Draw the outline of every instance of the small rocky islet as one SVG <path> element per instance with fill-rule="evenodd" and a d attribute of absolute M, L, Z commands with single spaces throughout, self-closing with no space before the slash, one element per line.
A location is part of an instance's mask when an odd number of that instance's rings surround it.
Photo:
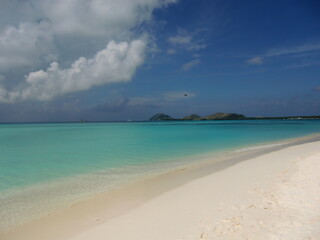
<path fill-rule="evenodd" d="M 151 121 L 179 121 L 177 120 L 192 121 L 211 120 L 237 120 L 246 119 L 246 118 L 243 114 L 231 113 L 227 113 L 219 112 L 214 114 L 202 117 L 200 115 L 196 114 L 192 114 L 179 119 L 180 118 L 173 118 L 170 116 L 166 114 L 162 113 L 158 113 L 153 116 L 148 120 Z"/>

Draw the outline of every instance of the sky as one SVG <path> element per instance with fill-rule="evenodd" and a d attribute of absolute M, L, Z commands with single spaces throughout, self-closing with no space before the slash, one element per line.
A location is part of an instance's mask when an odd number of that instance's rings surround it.
<path fill-rule="evenodd" d="M 177 118 L 196 113 L 203 116 L 219 112 L 235 112 L 251 117 L 261 117 L 303 115 L 320 115 L 320 1 L 313 0 L 156 0 L 0 0 L 0 122 L 46 122 L 87 120 L 92 121 L 107 121 L 146 120 L 156 113 L 165 113 Z"/>

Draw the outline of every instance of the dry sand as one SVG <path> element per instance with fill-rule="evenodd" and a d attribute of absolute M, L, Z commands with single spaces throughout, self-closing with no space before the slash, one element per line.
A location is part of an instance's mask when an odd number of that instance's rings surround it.
<path fill-rule="evenodd" d="M 57 214 L 32 223 L 1 236 L 2 240 L 12 239 L 37 240 L 57 239 L 70 240 L 175 240 L 189 239 L 248 240 L 270 240 L 274 239 L 293 240 L 303 240 L 320 239 L 320 142 L 313 142 L 290 147 L 250 159 L 236 164 L 219 171 L 179 184 L 174 183 L 175 178 L 168 175 L 164 185 L 171 185 L 171 187 L 154 184 L 140 184 L 116 193 L 111 197 L 103 196 L 72 207 Z"/>

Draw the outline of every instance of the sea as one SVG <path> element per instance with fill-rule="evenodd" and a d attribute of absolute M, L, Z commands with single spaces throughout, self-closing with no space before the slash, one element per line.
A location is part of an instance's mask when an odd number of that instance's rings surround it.
<path fill-rule="evenodd" d="M 239 120 L 217 121 L 181 121 L 159 122 L 109 122 L 87 123 L 39 123 L 17 124 L 0 124 L 0 232 L 4 231 L 45 215 L 100 193 L 111 191 L 127 184 L 181 168 L 200 165 L 205 161 L 211 160 L 212 164 L 225 154 L 237 155 L 241 152 L 262 149 L 266 150 L 285 145 L 298 139 L 320 137 L 320 120 L 286 119 L 277 120 Z"/>

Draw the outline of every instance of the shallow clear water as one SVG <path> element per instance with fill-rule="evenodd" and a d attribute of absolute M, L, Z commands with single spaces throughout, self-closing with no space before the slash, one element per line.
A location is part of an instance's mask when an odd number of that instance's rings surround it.
<path fill-rule="evenodd" d="M 103 170 L 132 166 L 140 166 L 144 164 L 157 163 L 180 157 L 194 155 L 201 153 L 223 150 L 267 142 L 297 137 L 320 132 L 320 120 L 244 120 L 240 121 L 217 121 L 195 122 L 151 122 L 129 123 L 63 123 L 41 124 L 0 124 L 0 191 L 31 185 L 36 183 L 49 181 L 61 178 Z"/>
<path fill-rule="evenodd" d="M 92 195 L 110 190 L 131 182 L 182 167 L 198 164 L 207 159 L 206 153 L 210 155 L 210 161 L 218 161 L 221 153 L 235 155 L 239 152 L 273 146 L 272 142 L 306 136 L 320 133 L 320 120 L 243 120 L 239 121 L 168 122 L 92 123 L 62 123 L 40 124 L 0 124 L 0 232 L 48 214 Z"/>

